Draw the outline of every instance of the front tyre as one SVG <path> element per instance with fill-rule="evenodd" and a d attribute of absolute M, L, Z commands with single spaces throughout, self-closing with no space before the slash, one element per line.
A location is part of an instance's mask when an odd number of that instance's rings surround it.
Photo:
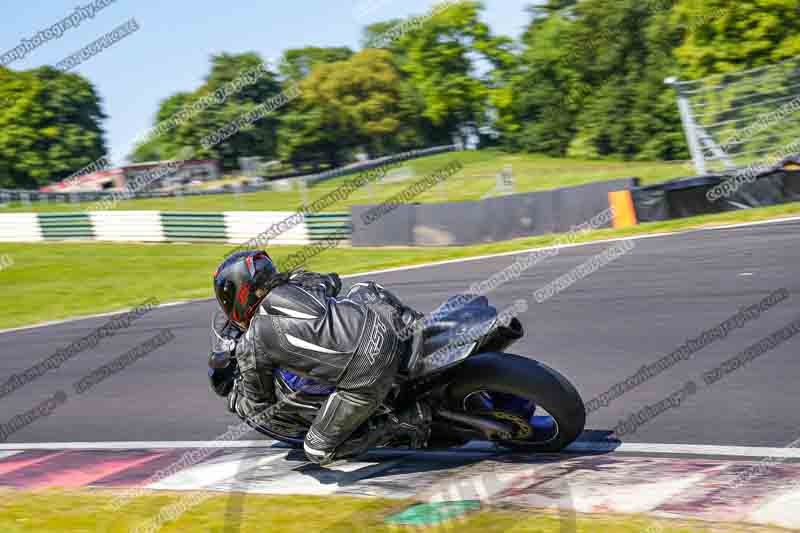
<path fill-rule="evenodd" d="M 503 446 L 518 450 L 541 452 L 558 452 L 577 439 L 584 429 L 586 414 L 583 402 L 578 392 L 566 378 L 556 371 L 537 361 L 510 354 L 500 353 L 484 353 L 467 359 L 449 373 L 445 399 L 449 409 L 479 416 L 492 418 L 510 425 L 515 429 L 509 434 L 492 436 L 492 440 Z M 551 417 L 550 427 L 545 427 L 535 421 L 547 417 L 534 417 L 532 408 L 529 415 L 520 410 L 520 405 L 535 405 L 537 410 L 542 409 Z"/>

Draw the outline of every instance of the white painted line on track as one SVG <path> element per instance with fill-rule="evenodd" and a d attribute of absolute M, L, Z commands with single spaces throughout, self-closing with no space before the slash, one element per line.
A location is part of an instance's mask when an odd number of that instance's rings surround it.
<path fill-rule="evenodd" d="M 134 308 L 126 308 L 108 312 L 58 320 L 39 323 L 33 325 L 23 326 L 15 328 L 0 330 L 0 334 L 24 331 L 29 330 L 71 323 L 85 320 L 89 320 L 99 318 L 105 318 L 129 312 Z M 171 307 L 190 304 L 198 302 L 213 300 L 213 297 L 193 300 L 185 300 L 165 303 L 155 306 L 150 310 L 155 309 Z"/>
<path fill-rule="evenodd" d="M 799 221 L 800 217 L 794 216 L 790 217 L 787 217 L 775 219 L 729 224 L 725 225 L 713 226 L 706 228 L 697 228 L 687 231 L 714 230 L 722 230 L 742 228 L 787 222 L 792 222 Z"/>
<path fill-rule="evenodd" d="M 345 279 L 425 268 L 431 268 L 450 264 L 461 263 L 503 257 L 521 255 L 534 252 L 559 248 L 568 249 L 599 244 L 605 244 L 630 240 L 638 240 L 676 236 L 705 231 L 738 229 L 747 227 L 800 221 L 800 217 L 787 217 L 778 219 L 695 228 L 671 232 L 665 232 L 597 240 L 558 246 L 544 246 L 486 255 L 467 257 L 421 264 L 384 269 L 344 275 L 340 278 Z M 16 332 L 58 325 L 85 320 L 107 317 L 131 311 L 131 308 L 104 313 L 77 317 L 0 330 L 0 334 Z M 213 296 L 206 298 L 169 302 L 155 306 L 156 309 L 184 305 L 213 300 Z"/>
<path fill-rule="evenodd" d="M 566 451 L 571 452 L 584 452 L 589 453 L 598 452 L 630 453 L 660 455 L 673 454 L 699 456 L 717 456 L 755 458 L 771 457 L 789 459 L 800 459 L 800 449 L 784 447 L 759 447 L 712 445 L 675 444 L 641 443 L 624 443 L 582 442 L 578 441 L 569 446 Z"/>
<path fill-rule="evenodd" d="M 652 443 L 624 443 L 580 441 L 569 446 L 564 452 L 571 453 L 600 453 L 604 452 L 662 455 L 716 456 L 750 458 L 759 458 L 768 457 L 790 459 L 800 459 L 800 448 L 782 447 L 760 447 L 713 445 Z M 285 449 L 286 445 L 275 441 L 259 440 L 257 441 L 154 441 L 98 442 L 8 443 L 0 445 L 0 451 L 57 450 L 121 450 L 214 448 L 223 449 L 272 448 L 276 450 Z M 477 442 L 462 448 L 443 450 L 424 450 L 420 451 L 401 449 L 378 449 L 371 452 L 383 455 L 407 455 L 412 454 L 433 455 L 462 455 L 470 453 L 495 453 L 499 452 L 491 444 Z"/>
<path fill-rule="evenodd" d="M 7 458 L 15 455 L 21 453 L 21 451 L 0 451 L 0 460 L 5 459 Z"/>

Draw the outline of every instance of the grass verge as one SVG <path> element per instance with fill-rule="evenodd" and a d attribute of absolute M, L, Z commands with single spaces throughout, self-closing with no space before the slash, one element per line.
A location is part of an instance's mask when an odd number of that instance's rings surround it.
<path fill-rule="evenodd" d="M 238 512 L 232 513 L 228 505 L 231 497 L 214 493 L 170 522 L 158 523 L 163 533 L 198 531 L 217 533 L 225 531 L 265 531 L 277 533 L 348 533 L 356 531 L 389 532 L 421 530 L 383 524 L 386 518 L 408 507 L 410 502 L 393 500 L 341 497 L 276 496 L 246 495 L 234 506 Z M 115 495 L 108 491 L 83 491 L 67 492 L 52 490 L 37 492 L 19 492 L 4 490 L 0 492 L 0 528 L 4 533 L 99 532 L 107 533 L 132 531 L 148 524 L 167 506 L 176 505 L 188 494 L 153 493 L 137 498 L 117 512 L 109 512 Z M 447 531 L 491 533 L 520 533 L 524 532 L 555 533 L 562 531 L 562 518 L 556 514 L 525 511 L 483 509 L 453 521 Z M 775 532 L 780 530 L 732 525 L 658 521 L 643 517 L 602 516 L 597 517 L 581 515 L 575 519 L 576 532 L 635 533 L 650 531 L 661 533 L 709 533 L 754 531 Z M 428 531 L 441 531 L 443 528 L 432 528 Z"/>
<path fill-rule="evenodd" d="M 47 242 L 24 244 L 0 243 L 0 257 L 7 255 L 14 263 L 0 272 L 0 292 L 7 303 L 0 313 L 0 329 L 132 307 L 150 297 L 166 302 L 211 296 L 211 278 L 216 267 L 232 246 L 228 244 L 129 244 L 82 242 L 70 243 Z M 550 245 L 557 239 L 557 235 L 543 236 L 471 246 L 435 248 L 332 248 L 313 258 L 306 267 L 310 270 L 347 274 L 444 260 L 515 251 Z M 622 230 L 600 230 L 579 236 L 578 242 L 654 233 L 677 231 L 714 225 L 757 221 L 800 214 L 800 202 L 778 206 L 640 225 Z M 270 247 L 270 253 L 278 262 L 299 250 L 299 246 Z"/>
<path fill-rule="evenodd" d="M 403 181 L 389 181 L 378 186 L 367 186 L 355 192 L 348 198 L 329 207 L 326 211 L 342 211 L 355 204 L 379 203 L 402 191 L 416 180 L 429 175 L 452 161 L 458 160 L 465 166 L 462 170 L 433 189 L 423 193 L 414 200 L 421 202 L 436 202 L 478 200 L 496 187 L 496 175 L 508 165 L 514 170 L 516 192 L 527 192 L 580 185 L 597 181 L 628 177 L 640 177 L 644 185 L 691 174 L 684 164 L 669 162 L 628 162 L 612 160 L 589 160 L 567 159 L 528 154 L 508 154 L 494 150 L 483 150 L 442 154 L 418 159 L 402 165 L 409 168 L 413 174 Z M 291 211 L 332 191 L 353 176 L 346 176 L 324 182 L 310 189 L 306 195 L 297 190 L 285 191 L 269 191 L 237 195 L 229 194 L 176 198 L 147 199 L 120 201 L 117 210 L 147 210 L 211 212 L 265 210 Z M 47 204 L 35 203 L 30 206 L 16 204 L 6 208 L 0 208 L 0 212 L 79 212 L 92 207 L 90 203 Z"/>

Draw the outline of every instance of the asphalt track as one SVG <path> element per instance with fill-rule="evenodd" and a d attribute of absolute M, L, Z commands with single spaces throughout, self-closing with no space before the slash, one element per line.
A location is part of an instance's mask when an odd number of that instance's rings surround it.
<path fill-rule="evenodd" d="M 524 297 L 532 306 L 520 317 L 527 329 L 527 337 L 513 347 L 514 352 L 541 360 L 569 377 L 587 401 L 681 346 L 688 338 L 694 338 L 778 289 L 786 288 L 792 296 L 755 319 L 589 416 L 587 428 L 605 431 L 646 405 L 660 402 L 691 379 L 700 382 L 703 373 L 800 317 L 800 222 L 785 222 L 721 230 L 708 230 L 636 240 L 635 249 L 540 305 L 533 301 L 532 292 L 611 246 L 601 243 L 566 249 L 525 272 L 522 277 L 495 290 L 489 298 L 500 310 Z M 10 435 L 8 442 L 70 442 L 212 440 L 234 423 L 222 402 L 207 389 L 206 364 L 209 319 L 215 304 L 205 301 L 157 309 L 43 376 L 0 399 L 0 424 L 27 411 L 62 389 L 68 400 L 51 414 Z M 709 387 L 703 386 L 693 396 L 621 439 L 625 442 L 783 447 L 800 436 L 800 412 L 797 408 L 800 339 L 798 335 Z M 391 272 L 369 276 L 399 293 L 410 305 L 429 312 L 449 296 L 491 276 L 513 262 L 513 255 Z M 0 334 L 0 382 L 40 361 L 105 323 L 107 318 L 95 318 Z M 78 396 L 72 385 L 87 374 L 157 334 L 163 328 L 170 328 L 176 339 Z"/>

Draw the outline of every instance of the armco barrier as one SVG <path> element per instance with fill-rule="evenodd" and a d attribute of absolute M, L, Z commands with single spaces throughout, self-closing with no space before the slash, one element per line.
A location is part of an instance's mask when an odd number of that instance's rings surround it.
<path fill-rule="evenodd" d="M 262 212 L 184 213 L 149 211 L 104 211 L 88 213 L 23 214 L 0 214 L 0 242 L 31 242 L 47 240 L 84 240 L 130 242 L 197 241 L 224 242 L 239 244 L 246 242 L 275 224 L 293 215 L 293 212 Z M 304 245 L 315 241 L 334 237 L 349 241 L 351 232 L 350 215 L 346 213 L 324 213 L 307 215 L 305 221 L 288 229 L 270 242 L 276 245 Z"/>
<path fill-rule="evenodd" d="M 312 185 L 334 178 L 349 174 L 366 171 L 386 165 L 423 157 L 454 151 L 457 149 L 455 145 L 445 145 L 434 147 L 410 151 L 383 157 L 359 163 L 303 177 L 307 184 Z"/>

